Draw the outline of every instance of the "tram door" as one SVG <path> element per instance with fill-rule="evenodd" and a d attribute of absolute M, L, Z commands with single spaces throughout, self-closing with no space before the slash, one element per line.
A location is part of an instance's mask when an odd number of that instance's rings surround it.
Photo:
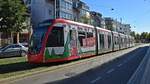
<path fill-rule="evenodd" d="M 71 56 L 77 56 L 78 55 L 77 42 L 77 31 L 75 30 L 70 30 L 70 52 Z"/>

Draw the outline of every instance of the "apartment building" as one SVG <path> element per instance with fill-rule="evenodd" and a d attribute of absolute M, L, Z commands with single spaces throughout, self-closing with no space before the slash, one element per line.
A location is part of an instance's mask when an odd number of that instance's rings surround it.
<path fill-rule="evenodd" d="M 38 24 L 43 21 L 49 19 L 61 18 L 75 21 L 81 21 L 82 23 L 81 18 L 81 17 L 86 15 L 89 11 L 89 8 L 87 4 L 79 0 L 31 0 L 31 15 L 32 23 L 34 24 L 33 26 L 34 28 L 37 27 Z"/>
<path fill-rule="evenodd" d="M 129 24 L 124 24 L 123 23 L 124 27 L 123 29 L 125 30 L 123 30 L 124 34 L 130 35 L 131 33 L 131 25 Z"/>
<path fill-rule="evenodd" d="M 105 19 L 103 18 L 101 13 L 93 11 L 90 12 L 91 16 L 94 14 L 93 18 L 95 18 L 96 22 L 96 26 L 100 27 L 105 29 Z M 93 21 L 95 20 L 93 19 L 92 19 Z M 94 25 L 93 22 L 92 24 Z"/>
<path fill-rule="evenodd" d="M 130 35 L 131 29 L 131 28 L 130 24 L 124 24 L 118 21 L 113 19 L 114 18 L 109 17 L 105 17 L 105 21 L 106 27 L 107 29 L 121 33 L 128 35 Z"/>
<path fill-rule="evenodd" d="M 115 20 L 110 17 L 105 17 L 104 20 L 105 18 L 106 29 L 113 31 L 117 31 L 117 25 Z"/>
<path fill-rule="evenodd" d="M 112 17 L 107 17 L 103 18 L 102 14 L 98 12 L 92 11 L 90 11 L 90 9 L 88 5 L 80 0 L 24 0 L 31 12 L 31 20 L 33 25 L 34 23 L 33 28 L 34 28 L 41 22 L 48 19 L 62 18 L 71 20 L 85 23 L 89 24 L 89 23 L 93 25 L 93 19 L 91 18 L 91 14 L 94 13 L 96 14 L 96 19 L 97 17 L 96 23 L 97 21 L 97 26 L 108 29 L 114 31 L 126 34 L 130 34 L 131 28 L 130 30 L 131 26 L 128 24 L 123 24 L 115 19 L 111 18 Z M 89 19 L 84 19 L 87 18 Z M 90 19 L 89 21 L 87 20 Z"/>

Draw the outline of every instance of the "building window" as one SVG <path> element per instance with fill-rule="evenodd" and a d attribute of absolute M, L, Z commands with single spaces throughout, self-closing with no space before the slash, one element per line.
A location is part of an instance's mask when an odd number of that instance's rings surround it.
<path fill-rule="evenodd" d="M 60 13 L 60 17 L 66 19 L 72 19 L 72 14 L 61 11 Z"/>
<path fill-rule="evenodd" d="M 56 18 L 59 18 L 60 16 L 59 11 L 56 11 Z"/>
<path fill-rule="evenodd" d="M 66 4 L 64 0 L 62 0 L 61 5 L 62 8 L 66 9 Z"/>
<path fill-rule="evenodd" d="M 56 0 L 56 8 L 60 8 L 60 5 L 59 0 Z"/>
<path fill-rule="evenodd" d="M 61 1 L 61 6 L 63 9 L 70 10 L 72 9 L 72 3 L 68 2 L 64 0 Z"/>
<path fill-rule="evenodd" d="M 48 11 L 49 15 L 52 15 L 52 10 L 50 8 Z"/>

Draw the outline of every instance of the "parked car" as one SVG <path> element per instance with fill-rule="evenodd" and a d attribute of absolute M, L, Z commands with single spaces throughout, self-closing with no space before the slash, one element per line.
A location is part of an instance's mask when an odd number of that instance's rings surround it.
<path fill-rule="evenodd" d="M 26 56 L 27 54 L 28 48 L 24 46 L 21 44 L 13 44 L 5 46 L 0 49 L 0 58 L 3 57 L 8 57 L 21 56 Z"/>
<path fill-rule="evenodd" d="M 24 43 L 18 43 L 26 47 L 28 47 L 28 43 L 26 42 L 22 42 Z"/>

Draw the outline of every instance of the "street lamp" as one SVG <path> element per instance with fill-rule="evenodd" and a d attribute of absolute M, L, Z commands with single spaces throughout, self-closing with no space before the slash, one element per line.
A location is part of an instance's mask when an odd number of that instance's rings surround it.
<path fill-rule="evenodd" d="M 111 8 L 111 11 L 114 11 L 114 8 Z"/>

